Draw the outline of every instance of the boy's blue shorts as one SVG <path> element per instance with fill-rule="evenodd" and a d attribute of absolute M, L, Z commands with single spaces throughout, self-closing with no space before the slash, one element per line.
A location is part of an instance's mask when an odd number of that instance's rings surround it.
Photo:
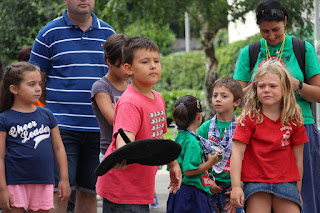
<path fill-rule="evenodd" d="M 215 182 L 218 183 L 216 184 L 222 187 L 222 191 L 219 193 L 213 194 L 210 200 L 212 207 L 212 213 L 225 213 L 230 212 L 239 213 L 243 213 L 243 208 L 236 208 L 231 205 L 230 199 L 230 195 L 224 193 L 228 192 L 226 191 L 232 186 L 227 186 L 224 184 L 219 182 Z"/>
<path fill-rule="evenodd" d="M 208 194 L 194 186 L 186 185 L 182 184 L 180 188 L 176 193 L 177 194 L 170 193 L 169 196 L 167 203 L 167 213 L 187 212 L 190 213 L 211 213 L 212 209 L 210 203 Z"/>
<path fill-rule="evenodd" d="M 110 201 L 104 198 L 103 201 L 103 213 L 130 213 L 136 212 L 134 213 L 149 213 L 149 205 L 131 204 L 117 204 Z"/>

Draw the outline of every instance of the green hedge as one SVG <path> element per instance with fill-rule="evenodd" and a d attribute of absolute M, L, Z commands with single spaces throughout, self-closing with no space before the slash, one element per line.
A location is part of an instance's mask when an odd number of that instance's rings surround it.
<path fill-rule="evenodd" d="M 162 75 L 160 80 L 154 87 L 154 89 L 161 92 L 164 91 L 169 91 L 185 89 L 194 90 L 204 90 L 205 74 L 204 52 L 200 51 L 196 52 L 183 53 L 165 56 L 162 56 L 161 60 L 162 68 Z M 219 62 L 218 69 L 218 77 L 232 77 L 240 50 L 248 44 L 259 40 L 260 35 L 256 35 L 251 37 L 246 40 L 236 42 L 216 48 L 216 56 Z"/>
<path fill-rule="evenodd" d="M 161 93 L 166 103 L 166 111 L 168 123 L 169 125 L 173 120 L 172 114 L 175 102 L 178 98 L 188 94 L 197 97 L 204 106 L 204 88 L 205 76 L 204 53 L 203 51 L 200 52 L 193 52 L 177 54 L 165 56 L 161 57 L 162 71 L 162 75 L 160 80 L 154 87 L 155 90 Z M 248 40 L 235 42 L 227 45 L 216 48 L 216 56 L 219 62 L 218 71 L 218 77 L 232 77 L 240 50 L 246 45 L 259 40 L 260 36 L 256 35 L 249 38 Z M 238 116 L 242 109 L 237 109 L 235 112 Z"/>
<path fill-rule="evenodd" d="M 203 52 L 192 52 L 188 53 L 165 56 L 161 57 L 162 71 L 162 75 L 160 81 L 153 88 L 161 93 L 166 103 L 166 111 L 168 123 L 169 125 L 173 120 L 172 114 L 176 100 L 185 95 L 192 95 L 196 97 L 201 101 L 202 105 L 204 104 L 204 81 L 205 77 L 204 54 Z M 259 40 L 259 36 L 254 36 L 245 41 L 239 41 L 216 49 L 216 56 L 219 61 L 218 74 L 219 77 L 232 77 L 240 50 L 246 45 Z M 238 116 L 242 110 L 238 108 L 235 112 Z"/>
<path fill-rule="evenodd" d="M 173 55 L 163 56 L 161 58 L 162 71 L 162 75 L 160 81 L 154 86 L 155 90 L 160 91 L 169 91 L 185 89 L 196 90 L 202 90 L 204 87 L 205 70 L 204 59 L 204 54 L 201 50 L 201 52 L 194 52 L 177 54 Z"/>
<path fill-rule="evenodd" d="M 166 111 L 167 121 L 168 125 L 170 125 L 174 119 L 172 114 L 174 109 L 174 106 L 178 98 L 179 98 L 185 95 L 191 95 L 199 99 L 203 106 L 204 100 L 204 91 L 202 90 L 189 90 L 183 89 L 185 90 L 177 90 L 161 92 L 161 94 L 165 101 L 166 107 Z"/>
<path fill-rule="evenodd" d="M 219 78 L 228 77 L 232 77 L 234 72 L 237 61 L 239 55 L 241 50 L 247 45 L 257 41 L 261 38 L 260 34 L 257 34 L 257 35 L 250 37 L 246 40 L 239 41 L 220 47 L 216 49 L 216 56 L 218 60 L 218 74 Z"/>

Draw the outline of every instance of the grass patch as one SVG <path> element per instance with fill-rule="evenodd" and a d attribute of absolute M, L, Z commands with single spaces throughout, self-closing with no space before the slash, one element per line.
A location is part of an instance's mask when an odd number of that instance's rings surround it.
<path fill-rule="evenodd" d="M 167 133 L 166 133 L 163 135 L 164 139 L 169 139 L 173 140 L 173 132 L 174 128 L 172 127 L 168 127 L 167 129 Z"/>

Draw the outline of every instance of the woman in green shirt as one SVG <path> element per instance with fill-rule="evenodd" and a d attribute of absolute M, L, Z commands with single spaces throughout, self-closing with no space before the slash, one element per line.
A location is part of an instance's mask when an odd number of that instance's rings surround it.
<path fill-rule="evenodd" d="M 304 118 L 304 123 L 307 133 L 309 141 L 304 147 L 304 172 L 301 192 L 303 203 L 303 212 L 317 212 L 320 207 L 320 182 L 317 180 L 320 175 L 320 139 L 318 129 L 314 121 L 310 105 L 311 102 L 320 102 L 320 67 L 318 59 L 313 46 L 309 43 L 305 41 L 305 72 L 301 70 L 293 48 L 292 37 L 285 33 L 285 27 L 289 16 L 285 7 L 280 3 L 274 0 L 260 2 L 256 10 L 257 23 L 260 29 L 260 33 L 263 38 L 260 41 L 260 51 L 258 55 L 256 63 L 252 71 L 250 69 L 249 45 L 244 48 L 241 52 L 235 72 L 233 77 L 239 81 L 244 89 L 244 92 L 247 92 L 249 88 L 248 83 L 259 67 L 269 63 L 279 63 L 286 67 L 289 71 L 293 78 L 293 82 L 296 93 L 296 100 L 302 110 L 302 114 Z"/>

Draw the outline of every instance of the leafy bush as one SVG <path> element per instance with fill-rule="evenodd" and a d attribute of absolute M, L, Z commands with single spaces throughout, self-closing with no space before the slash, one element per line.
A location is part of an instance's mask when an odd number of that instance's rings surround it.
<path fill-rule="evenodd" d="M 205 82 L 205 72 L 204 51 L 196 52 L 183 53 L 165 56 L 162 56 L 161 60 L 162 68 L 162 75 L 160 81 L 154 86 L 155 90 L 160 91 L 166 91 L 186 89 L 193 90 L 203 90 Z M 260 39 L 260 35 L 258 34 L 243 41 L 234 42 L 230 44 L 220 46 L 216 48 L 216 56 L 219 62 L 218 69 L 218 74 L 219 78 L 226 77 L 232 77 L 234 72 L 238 56 L 242 48 L 243 48 L 248 44 L 252 43 Z"/>
<path fill-rule="evenodd" d="M 201 52 L 194 52 L 164 56 L 161 58 L 162 70 L 162 75 L 160 81 L 153 88 L 161 93 L 166 103 L 166 110 L 168 125 L 173 121 L 172 111 L 173 112 L 175 102 L 178 98 L 188 94 L 197 97 L 201 102 L 203 106 L 204 102 L 204 89 L 205 75 L 204 54 L 202 50 Z M 232 77 L 234 72 L 238 56 L 242 48 L 249 44 L 259 40 L 261 35 L 255 35 L 244 41 L 240 41 L 219 47 L 216 50 L 216 56 L 219 62 L 218 73 L 219 78 L 226 77 Z M 241 113 L 241 109 L 239 107 L 235 112 L 236 116 Z"/>
<path fill-rule="evenodd" d="M 168 127 L 174 119 L 172 114 L 174 109 L 174 106 L 178 98 L 179 98 L 185 95 L 191 95 L 199 99 L 203 106 L 204 100 L 204 91 L 202 90 L 193 90 L 181 89 L 183 90 L 164 91 L 161 92 L 162 97 L 164 98 L 166 106 L 166 112 Z"/>
<path fill-rule="evenodd" d="M 250 37 L 246 40 L 243 40 L 231 43 L 224 46 L 222 46 L 216 49 L 216 56 L 218 60 L 219 64 L 218 65 L 218 74 L 219 78 L 228 77 L 232 77 L 236 66 L 237 60 L 241 50 L 247 45 L 257 41 L 261 38 L 260 34 L 256 34 L 256 35 Z"/>
<path fill-rule="evenodd" d="M 159 47 L 161 54 L 166 55 L 170 53 L 172 43 L 175 39 L 175 35 L 169 27 L 169 24 L 161 26 L 161 33 L 159 33 L 159 26 L 153 23 L 149 23 L 148 25 L 140 23 L 138 22 L 140 21 L 137 21 L 133 24 L 131 24 L 125 27 L 124 32 L 126 34 L 132 37 L 140 36 L 144 37 L 149 38 L 155 42 Z"/>
<path fill-rule="evenodd" d="M 194 90 L 203 90 L 204 88 L 205 71 L 204 58 L 204 52 L 192 52 L 188 53 L 170 55 L 161 57 L 162 71 L 162 75 L 160 81 L 154 86 L 155 90 L 162 92 L 163 91 L 169 91 L 185 89 Z"/>

